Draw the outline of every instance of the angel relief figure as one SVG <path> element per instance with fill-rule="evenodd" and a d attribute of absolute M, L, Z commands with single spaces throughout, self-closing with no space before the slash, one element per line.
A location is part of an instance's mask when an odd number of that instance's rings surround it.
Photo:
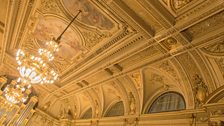
<path fill-rule="evenodd" d="M 130 113 L 131 115 L 135 114 L 136 110 L 136 107 L 134 95 L 133 95 L 131 91 L 129 94 L 129 99 Z"/>
<path fill-rule="evenodd" d="M 194 82 L 193 89 L 196 100 L 196 104 L 199 106 L 203 105 L 208 94 L 208 88 L 206 84 L 205 84 L 200 76 L 201 75 L 195 74 L 194 77 Z"/>
<path fill-rule="evenodd" d="M 96 99 L 95 102 L 96 105 L 95 110 L 95 116 L 98 117 L 99 115 L 99 105 Z"/>

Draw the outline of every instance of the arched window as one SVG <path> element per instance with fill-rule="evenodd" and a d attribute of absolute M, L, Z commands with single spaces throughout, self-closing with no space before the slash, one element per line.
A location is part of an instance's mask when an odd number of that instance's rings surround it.
<path fill-rule="evenodd" d="M 81 118 L 82 119 L 88 119 L 92 118 L 92 108 L 89 108 L 83 115 Z"/>
<path fill-rule="evenodd" d="M 121 116 L 125 115 L 124 114 L 124 106 L 122 101 L 120 101 L 115 104 L 106 112 L 105 117 Z"/>
<path fill-rule="evenodd" d="M 147 112 L 148 113 L 167 112 L 172 111 L 176 111 L 186 109 L 186 107 L 184 99 L 182 95 L 178 93 L 172 92 L 167 92 L 169 93 L 165 93 L 158 97 L 153 103 L 150 108 Z"/>

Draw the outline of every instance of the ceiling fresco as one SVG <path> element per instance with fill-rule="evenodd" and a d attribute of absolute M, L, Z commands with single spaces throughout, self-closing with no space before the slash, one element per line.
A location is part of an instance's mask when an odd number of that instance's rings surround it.
<path fill-rule="evenodd" d="M 111 30 L 114 26 L 114 25 L 110 19 L 104 15 L 99 10 L 99 9 L 88 0 L 63 0 L 62 2 L 64 5 L 67 11 L 73 15 L 77 15 L 76 14 L 78 10 L 82 10 L 82 12 L 78 19 L 79 20 L 83 23 L 91 27 L 95 26 L 96 27 L 103 30 Z"/>
<path fill-rule="evenodd" d="M 68 24 L 64 22 L 59 19 L 55 18 L 53 18 L 42 17 L 39 21 L 34 32 L 34 36 L 38 41 L 39 39 L 39 44 L 43 46 L 45 44 L 46 40 L 48 40 L 52 39 L 52 37 L 56 38 L 60 35 L 67 25 Z M 71 60 L 78 55 L 87 51 L 82 44 L 81 36 L 75 30 L 70 27 L 65 33 L 62 37 L 61 40 L 59 52 L 57 52 L 57 55 L 64 58 L 64 59 Z"/>
<path fill-rule="evenodd" d="M 73 120 L 78 126 L 79 120 L 87 109 L 91 108 L 93 114 L 92 117 L 101 123 L 104 113 L 116 102 L 121 101 L 124 103 L 125 111 L 125 116 L 132 117 L 142 121 L 140 117 L 155 99 L 162 93 L 171 91 L 179 93 L 183 95 L 186 101 L 187 107 L 190 110 L 195 108 L 195 90 L 194 86 L 197 86 L 194 80 L 194 75 L 200 75 L 201 81 L 209 88 L 208 97 L 218 90 L 224 92 L 224 43 L 223 39 L 224 33 L 224 15 L 224 4 L 223 0 L 133 0 L 27 0 L 13 0 L 8 8 L 10 11 L 4 23 L 0 14 L 0 20 L 6 25 L 0 27 L 4 31 L 0 33 L 0 65 L 1 75 L 8 75 L 18 76 L 17 67 L 15 60 L 16 51 L 20 48 L 24 48 L 31 53 L 40 47 L 44 47 L 45 42 L 58 37 L 78 11 L 82 9 L 82 12 L 63 35 L 61 39 L 59 52 L 55 53 L 55 59 L 49 63 L 59 74 L 59 80 L 50 85 L 36 85 L 32 86 L 39 99 L 36 114 L 41 111 L 44 116 L 38 119 L 50 117 L 60 123 L 61 118 L 65 118 L 71 112 Z M 18 10 L 18 16 L 13 15 Z"/>

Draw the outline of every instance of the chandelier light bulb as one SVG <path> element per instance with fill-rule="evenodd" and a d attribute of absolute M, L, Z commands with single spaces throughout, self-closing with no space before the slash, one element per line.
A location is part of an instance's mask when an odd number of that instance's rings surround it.
<path fill-rule="evenodd" d="M 46 60 L 43 60 L 46 58 L 45 55 L 41 55 L 40 53 L 40 57 L 33 55 L 28 54 L 30 53 L 26 53 L 20 49 L 17 51 L 17 55 L 16 59 L 19 66 L 18 67 L 19 72 L 21 77 L 17 80 L 20 82 L 29 84 L 48 83 L 52 83 L 51 79 L 52 80 L 55 80 L 55 76 L 57 76 L 56 72 L 50 67 Z M 40 52 L 44 52 L 44 49 L 39 49 L 38 53 Z M 49 51 L 45 51 L 47 52 Z M 47 54 L 49 53 L 45 53 Z"/>
<path fill-rule="evenodd" d="M 60 40 L 62 36 L 68 28 L 81 12 L 81 10 L 79 10 L 79 11 L 71 21 L 68 25 L 63 31 L 56 39 L 54 37 L 51 41 L 47 41 L 45 47 L 46 48 L 42 48 L 38 49 L 37 54 L 38 52 L 39 56 L 32 55 L 28 53 L 25 53 L 23 50 L 19 49 L 16 54 L 16 59 L 18 66 L 18 68 L 17 68 L 19 72 L 21 77 L 16 81 L 27 84 L 36 84 L 41 83 L 39 84 L 49 83 L 53 83 L 58 79 L 58 75 L 49 65 L 48 61 L 52 61 L 55 57 L 54 56 L 55 52 L 58 52 L 59 50 L 59 46 Z"/>
<path fill-rule="evenodd" d="M 26 84 L 22 83 L 19 83 L 17 82 L 18 80 L 17 78 L 17 81 L 14 80 L 12 80 L 10 84 L 9 82 L 5 88 L 4 90 L 3 88 L 3 95 L 7 100 L 9 104 L 16 104 L 23 103 L 27 101 L 28 97 L 31 92 Z"/>

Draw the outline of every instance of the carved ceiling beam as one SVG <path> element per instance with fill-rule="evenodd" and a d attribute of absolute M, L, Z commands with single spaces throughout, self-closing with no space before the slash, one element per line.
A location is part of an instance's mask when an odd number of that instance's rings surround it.
<path fill-rule="evenodd" d="M 141 68 L 147 65 L 156 63 L 157 62 L 162 60 L 166 60 L 170 58 L 173 58 L 173 56 L 176 56 L 184 53 L 185 52 L 192 50 L 193 50 L 199 46 L 202 46 L 200 45 L 195 45 L 194 47 L 189 45 L 188 43 L 188 46 L 185 47 L 175 52 L 169 53 L 171 52 L 167 52 L 167 53 L 162 55 L 160 58 L 152 60 L 144 61 L 141 65 L 140 61 L 139 63 L 134 65 L 133 67 L 124 69 L 120 74 L 118 74 L 111 76 L 108 80 L 108 78 L 105 80 L 103 80 L 99 82 L 95 83 L 91 83 L 90 86 L 84 88 L 79 90 L 77 90 L 73 92 L 71 92 L 66 95 L 61 97 L 60 99 L 63 98 L 61 99 L 65 98 L 70 97 L 70 96 L 85 90 L 96 86 L 107 82 L 112 81 L 116 78 L 122 77 L 122 76 L 132 72 Z M 202 39 L 204 40 L 199 39 L 194 41 L 198 41 L 198 43 L 204 44 L 209 43 L 208 39 L 212 37 L 211 36 L 207 36 Z M 222 34 L 217 34 L 219 35 L 213 34 L 212 33 L 213 37 L 212 38 L 217 38 L 218 36 L 222 36 Z M 224 31 L 222 30 L 223 32 L 222 33 L 224 34 Z M 91 76 L 93 75 L 88 75 Z M 212 40 L 214 39 L 210 39 Z M 186 49 L 187 47 L 187 51 Z"/>
<path fill-rule="evenodd" d="M 6 32 L 4 34 L 4 42 L 1 43 L 1 51 L 0 58 L 2 64 L 4 59 L 5 53 L 5 51 L 8 45 L 11 41 L 12 37 L 12 32 L 14 31 L 14 27 L 13 26 L 15 25 L 16 21 L 17 14 L 19 9 L 20 3 L 20 1 L 18 0 L 13 0 L 15 1 L 10 1 L 10 2 L 7 7 L 8 13 L 7 11 L 6 17 L 6 21 L 4 22 L 8 22 L 5 25 L 5 30 Z"/>
<path fill-rule="evenodd" d="M 161 5 L 161 3 L 157 0 L 141 0 L 137 2 L 141 3 L 142 6 L 145 7 L 145 8 L 148 12 L 154 16 L 154 17 L 163 27 L 168 28 L 169 28 L 175 25 L 175 20 L 174 16 L 170 13 L 169 12 L 165 7 Z"/>
<path fill-rule="evenodd" d="M 145 34 L 147 35 L 145 36 L 150 36 L 150 37 L 154 36 L 155 32 L 155 31 L 150 24 L 146 23 L 139 15 L 130 8 L 121 0 L 114 0 L 108 5 L 113 8 L 119 16 L 123 18 L 124 20 L 138 31 L 142 31 L 144 35 Z"/>
<path fill-rule="evenodd" d="M 96 72 L 101 71 L 99 70 L 103 70 L 110 64 L 115 64 L 116 62 L 117 61 L 123 57 L 130 55 L 131 51 L 133 54 L 133 52 L 140 51 L 147 47 L 146 45 L 150 46 L 149 45 L 151 44 L 145 43 L 142 41 L 144 40 L 143 38 L 139 39 L 139 35 L 133 38 L 138 38 L 135 40 L 129 41 L 129 39 L 125 39 L 127 40 L 125 41 L 129 43 L 121 44 L 123 45 L 119 48 L 116 48 L 116 51 L 112 51 L 112 52 L 105 55 L 103 59 L 97 59 L 96 57 L 97 60 L 95 64 L 91 64 L 91 67 L 87 69 L 88 68 L 83 67 L 84 70 L 80 71 L 83 73 L 75 74 L 72 77 L 70 74 L 70 79 L 65 81 L 65 80 L 61 82 L 63 83 L 67 84 L 65 85 L 59 89 L 52 92 L 52 94 L 56 93 L 58 91 L 66 89 L 67 86 L 71 86 L 72 84 L 76 84 L 77 80 L 83 80 L 81 79 L 90 76 Z M 129 49 L 134 47 L 136 48 L 138 49 L 133 50 Z M 141 41 L 143 42 L 138 42 Z M 141 47 L 139 48 L 136 47 Z M 146 40 L 145 42 L 147 42 Z M 145 48 L 142 48 L 143 47 Z M 111 62 L 108 62 L 109 61 Z M 90 70 L 91 69 L 93 70 Z M 84 75 L 86 76 L 83 76 Z M 74 79 L 75 78 L 77 79 Z"/>
<path fill-rule="evenodd" d="M 224 4 L 223 0 L 215 0 L 217 1 L 211 0 L 206 0 L 206 1 L 195 7 L 183 14 L 178 17 L 177 16 L 175 27 L 176 30 L 177 28 L 177 31 L 182 31 L 204 20 L 224 10 Z"/>

